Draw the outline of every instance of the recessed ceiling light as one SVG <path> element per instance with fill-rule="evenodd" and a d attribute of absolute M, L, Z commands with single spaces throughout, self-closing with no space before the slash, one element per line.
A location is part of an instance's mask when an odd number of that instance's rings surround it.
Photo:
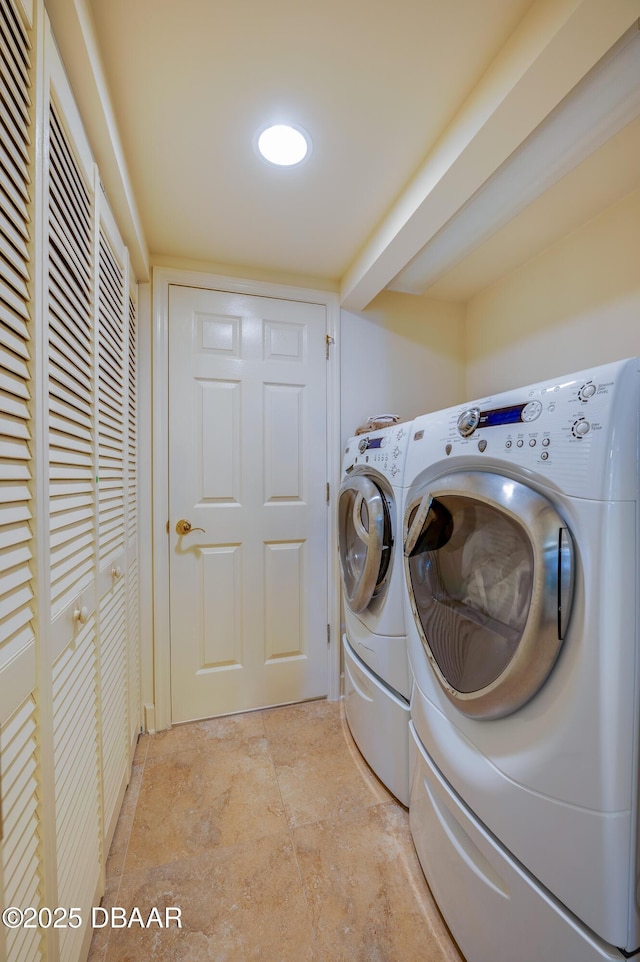
<path fill-rule="evenodd" d="M 302 128 L 283 124 L 277 124 L 267 128 L 260 133 L 257 142 L 258 151 L 264 159 L 277 166 L 293 166 L 302 162 L 310 151 L 311 143 L 309 136 Z"/>

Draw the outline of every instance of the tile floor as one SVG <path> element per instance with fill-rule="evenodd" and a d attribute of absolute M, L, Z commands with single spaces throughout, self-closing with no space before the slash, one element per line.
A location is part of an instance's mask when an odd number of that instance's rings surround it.
<path fill-rule="evenodd" d="M 108 859 L 104 906 L 138 907 L 145 918 L 152 907 L 181 907 L 183 929 L 96 929 L 89 962 L 308 962 L 461 962 L 424 881 L 411 840 L 407 811 L 388 793 L 363 762 L 346 726 L 341 703 L 318 701 L 184 725 L 140 739 L 131 778 Z"/>

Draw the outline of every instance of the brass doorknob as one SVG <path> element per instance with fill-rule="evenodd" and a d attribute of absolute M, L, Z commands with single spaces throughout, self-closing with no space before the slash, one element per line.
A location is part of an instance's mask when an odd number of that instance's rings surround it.
<path fill-rule="evenodd" d="M 185 535 L 195 531 L 200 531 L 204 532 L 206 530 L 200 527 L 193 528 L 190 521 L 185 519 L 180 519 L 176 524 L 176 531 L 178 535 Z"/>

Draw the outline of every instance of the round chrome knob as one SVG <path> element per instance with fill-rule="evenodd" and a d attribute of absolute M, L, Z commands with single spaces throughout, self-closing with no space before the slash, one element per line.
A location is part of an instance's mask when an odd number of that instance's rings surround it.
<path fill-rule="evenodd" d="M 462 437 L 468 437 L 472 435 L 479 424 L 480 418 L 480 409 L 476 407 L 476 408 L 467 409 L 458 417 L 457 424 L 458 431 Z"/>
<path fill-rule="evenodd" d="M 368 442 L 366 438 L 362 438 L 358 443 L 358 449 L 360 453 L 364 453 L 367 449 L 368 445 Z"/>

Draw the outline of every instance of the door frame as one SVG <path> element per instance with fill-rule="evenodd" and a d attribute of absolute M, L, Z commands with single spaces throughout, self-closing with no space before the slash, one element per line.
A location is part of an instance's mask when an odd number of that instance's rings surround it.
<path fill-rule="evenodd" d="M 328 664 L 328 699 L 336 701 L 340 696 L 340 589 L 338 560 L 337 503 L 340 474 L 340 315 L 338 295 L 334 293 L 196 271 L 154 267 L 152 273 L 152 542 L 154 705 L 146 708 L 146 726 L 158 730 L 172 726 L 169 600 L 170 579 L 169 574 L 170 542 L 167 527 L 169 516 L 169 453 L 168 430 L 169 374 L 168 328 L 169 320 L 169 287 L 174 285 L 320 304 L 326 308 L 327 334 L 332 337 L 326 371 L 327 403 L 327 472 L 331 495 L 327 513 L 327 582 L 328 586 L 327 623 L 330 627 L 330 643 L 327 650 Z"/>

